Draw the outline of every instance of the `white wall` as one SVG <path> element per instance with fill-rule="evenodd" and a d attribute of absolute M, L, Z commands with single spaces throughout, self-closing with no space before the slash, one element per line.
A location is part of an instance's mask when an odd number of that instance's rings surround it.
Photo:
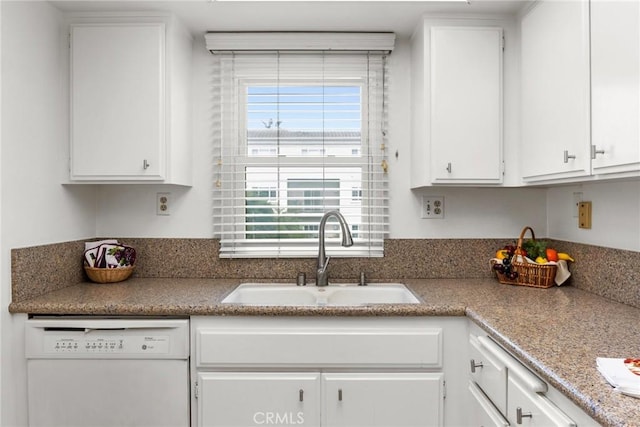
<path fill-rule="evenodd" d="M 2 199 L 1 195 L 2 183 L 2 177 L 1 175 L 2 167 L 2 101 L 2 54 L 2 11 L 3 7 L 1 2 L 0 4 L 0 225 L 2 220 Z M 3 272 L 3 266 L 1 261 L 0 264 L 0 309 L 4 307 L 3 298 L 4 293 L 2 284 Z M 0 390 L 0 424 L 2 424 L 2 417 L 3 413 L 2 409 L 3 403 L 2 394 Z M 3 367 L 0 362 L 0 388 L 1 390 L 3 376 L 2 375 Z M 3 332 L 3 317 L 5 316 L 0 315 L 0 334 Z M 3 353 L 2 339 L 0 335 L 0 354 L 1 356 Z M 2 248 L 2 240 L 1 225 L 0 228 L 0 248 Z"/>
<path fill-rule="evenodd" d="M 22 330 L 15 316 L 9 315 L 7 308 L 11 298 L 10 249 L 20 247 L 91 237 L 95 236 L 95 199 L 92 187 L 67 187 L 60 185 L 67 173 L 68 142 L 67 131 L 68 116 L 66 56 L 61 48 L 66 41 L 61 30 L 61 17 L 58 11 L 46 2 L 20 2 L 2 1 L 2 124 L 0 168 L 1 198 L 0 288 L 1 348 L 1 380 L 2 426 L 25 425 L 26 380 L 25 382 Z"/>
<path fill-rule="evenodd" d="M 391 57 L 390 66 L 390 83 L 389 174 L 391 195 L 390 208 L 390 238 L 510 237 L 518 234 L 524 223 L 531 225 L 542 235 L 546 234 L 544 190 L 528 189 L 490 189 L 432 188 L 429 194 L 444 195 L 447 208 L 444 220 L 424 220 L 420 218 L 419 193 L 409 190 L 410 143 L 410 52 L 408 40 L 399 39 Z M 196 36 L 194 49 L 193 86 L 194 105 L 193 112 L 193 176 L 193 188 L 150 186 L 105 186 L 100 189 L 96 234 L 102 236 L 143 237 L 212 237 L 212 167 L 213 157 L 211 131 L 208 116 L 212 99 L 208 89 L 211 58 L 204 46 L 204 36 Z M 157 216 L 155 208 L 156 194 L 160 191 L 171 191 L 173 201 L 171 216 Z"/>
<path fill-rule="evenodd" d="M 581 243 L 629 250 L 640 251 L 640 181 L 630 182 L 592 183 L 558 187 L 554 187 L 547 190 L 547 216 L 549 236 L 558 239 Z M 583 193 L 582 201 L 592 201 L 592 229 L 578 229 L 577 209 L 574 203 L 574 192 Z"/>

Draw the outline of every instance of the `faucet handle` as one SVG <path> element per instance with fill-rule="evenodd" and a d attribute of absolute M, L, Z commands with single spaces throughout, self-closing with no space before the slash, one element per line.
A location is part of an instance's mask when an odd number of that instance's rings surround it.
<path fill-rule="evenodd" d="M 327 268 L 331 257 L 329 256 L 327 256 L 324 264 L 322 267 L 322 271 L 326 271 Z"/>
<path fill-rule="evenodd" d="M 364 271 L 361 271 L 360 273 L 359 286 L 365 286 L 367 285 L 366 276 Z"/>
<path fill-rule="evenodd" d="M 306 286 L 306 274 L 303 272 L 299 272 L 297 276 L 297 283 L 296 281 L 297 286 Z"/>

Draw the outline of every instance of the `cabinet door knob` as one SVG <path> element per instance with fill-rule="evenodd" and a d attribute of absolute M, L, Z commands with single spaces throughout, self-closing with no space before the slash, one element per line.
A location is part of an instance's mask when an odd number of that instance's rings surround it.
<path fill-rule="evenodd" d="M 517 407 L 516 410 L 516 423 L 518 424 L 522 424 L 522 419 L 525 418 L 533 418 L 533 415 L 530 413 L 523 414 L 522 409 L 521 407 Z"/>
<path fill-rule="evenodd" d="M 150 165 L 146 159 L 144 159 L 143 162 L 143 169 L 146 170 L 150 167 Z"/>
<path fill-rule="evenodd" d="M 452 172 L 452 164 L 453 163 L 449 162 L 446 168 L 447 172 L 450 173 Z"/>
<path fill-rule="evenodd" d="M 483 367 L 483 363 L 482 362 L 478 363 L 477 364 L 473 358 L 472 360 L 471 358 L 470 363 L 471 372 L 474 373 L 476 372 L 476 368 L 481 368 Z"/>
<path fill-rule="evenodd" d="M 305 390 L 301 389 L 299 391 L 299 401 L 302 402 L 303 402 L 304 398 L 304 391 Z"/>
<path fill-rule="evenodd" d="M 341 401 L 343 400 L 343 396 L 342 389 L 338 389 L 338 400 Z"/>
<path fill-rule="evenodd" d="M 605 150 L 602 149 L 600 150 L 597 149 L 596 145 L 591 145 L 591 159 L 596 159 L 597 154 L 605 154 Z"/>
<path fill-rule="evenodd" d="M 569 150 L 564 150 L 564 163 L 568 163 L 569 159 L 576 159 L 576 156 L 574 155 L 570 155 L 568 151 Z"/>

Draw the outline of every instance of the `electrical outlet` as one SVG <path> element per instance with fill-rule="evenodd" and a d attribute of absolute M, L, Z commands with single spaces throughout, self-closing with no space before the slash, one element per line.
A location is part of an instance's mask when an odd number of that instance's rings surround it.
<path fill-rule="evenodd" d="M 444 196 L 422 196 L 422 203 L 421 218 L 430 219 L 444 219 Z"/>
<path fill-rule="evenodd" d="M 170 215 L 171 193 L 166 193 L 157 193 L 156 208 L 156 215 L 168 216 Z"/>

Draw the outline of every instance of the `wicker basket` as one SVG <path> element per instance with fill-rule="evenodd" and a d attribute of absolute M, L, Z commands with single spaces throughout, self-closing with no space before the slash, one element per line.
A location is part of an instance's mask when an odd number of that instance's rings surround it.
<path fill-rule="evenodd" d="M 134 270 L 134 266 L 123 267 L 115 268 L 96 268 L 85 266 L 84 268 L 87 275 L 91 281 L 98 283 L 113 283 L 123 281 L 130 277 Z"/>
<path fill-rule="evenodd" d="M 491 260 L 491 265 L 492 269 L 496 274 L 500 283 L 507 284 L 525 286 L 540 288 L 549 288 L 555 285 L 554 281 L 557 269 L 557 266 L 553 264 L 541 264 L 516 261 L 516 257 L 522 254 L 522 247 L 524 236 L 527 230 L 530 230 L 532 239 L 535 240 L 535 235 L 533 229 L 527 226 L 523 228 L 518 240 L 516 249 L 511 263 L 512 267 L 518 274 L 516 278 L 512 280 L 506 277 L 506 275 L 493 269 L 493 265 L 498 261 Z"/>

